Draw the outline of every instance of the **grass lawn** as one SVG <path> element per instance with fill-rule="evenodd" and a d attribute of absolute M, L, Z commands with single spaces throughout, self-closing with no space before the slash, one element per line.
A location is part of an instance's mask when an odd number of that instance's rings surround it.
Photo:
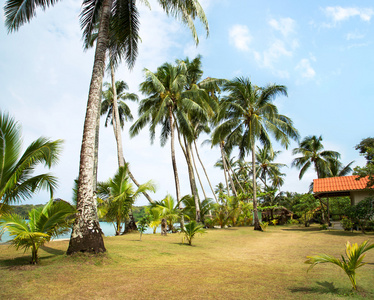
<path fill-rule="evenodd" d="M 169 235 L 165 238 L 158 235 L 143 235 L 141 242 L 138 234 L 105 238 L 107 253 L 103 255 L 81 255 L 66 256 L 68 241 L 54 241 L 47 244 L 40 250 L 40 264 L 36 266 L 29 265 L 31 253 L 18 251 L 8 245 L 0 245 L 0 299 L 342 299 L 374 299 L 374 250 L 368 252 L 365 259 L 368 264 L 359 269 L 357 273 L 358 293 L 352 293 L 348 277 L 336 265 L 318 265 L 307 274 L 308 265 L 304 264 L 307 255 L 325 253 L 337 256 L 344 253 L 346 241 L 361 243 L 369 238 L 370 243 L 374 243 L 374 235 L 339 231 L 321 231 L 316 227 L 305 228 L 296 226 L 269 226 L 268 232 L 255 232 L 251 227 L 209 230 L 207 234 L 197 236 L 193 241 L 193 246 L 181 244 L 182 236 L 178 234 Z"/>

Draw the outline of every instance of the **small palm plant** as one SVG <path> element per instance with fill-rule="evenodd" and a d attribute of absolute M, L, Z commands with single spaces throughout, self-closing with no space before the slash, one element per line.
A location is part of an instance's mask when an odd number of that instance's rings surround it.
<path fill-rule="evenodd" d="M 206 231 L 203 227 L 203 225 L 199 224 L 194 220 L 192 220 L 192 221 L 185 225 L 183 230 L 181 231 L 184 235 L 183 241 L 185 237 L 186 238 L 188 242 L 189 245 L 192 245 L 192 240 L 195 236 L 197 234 L 201 234 L 206 233 Z"/>
<path fill-rule="evenodd" d="M 149 216 L 144 216 L 146 217 L 142 217 L 137 223 L 137 226 L 138 230 L 140 233 L 140 240 L 141 242 L 142 235 L 147 229 L 149 225 L 150 221 L 150 220 Z"/>
<path fill-rule="evenodd" d="M 308 271 L 316 265 L 322 263 L 332 263 L 338 266 L 343 269 L 349 278 L 351 282 L 353 289 L 357 291 L 356 278 L 356 269 L 366 264 L 363 260 L 367 251 L 374 248 L 374 244 L 369 245 L 368 241 L 364 241 L 361 245 L 355 243 L 351 245 L 350 242 L 347 242 L 346 247 L 346 251 L 347 259 L 345 259 L 343 255 L 341 256 L 342 260 L 326 254 L 321 254 L 313 256 L 307 256 L 308 260 L 304 262 L 311 265 L 308 270 Z"/>
<path fill-rule="evenodd" d="M 75 208 L 70 204 L 62 200 L 50 200 L 45 206 L 34 209 L 29 212 L 29 220 L 27 223 L 26 220 L 15 214 L 4 214 L 0 220 L 0 227 L 7 230 L 13 238 L 10 242 L 15 246 L 18 251 L 19 248 L 27 250 L 31 247 L 32 253 L 31 265 L 38 263 L 38 249 L 46 242 L 50 241 L 51 238 L 61 234 L 69 230 L 73 222 L 72 217 L 75 212 Z"/>

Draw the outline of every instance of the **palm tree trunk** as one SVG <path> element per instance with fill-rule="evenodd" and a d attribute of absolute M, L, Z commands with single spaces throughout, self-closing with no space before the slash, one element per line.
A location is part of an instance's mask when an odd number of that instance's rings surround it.
<path fill-rule="evenodd" d="M 109 40 L 109 22 L 113 0 L 104 0 L 102 6 L 99 30 L 96 46 L 94 63 L 87 105 L 86 115 L 84 124 L 83 137 L 81 149 L 77 199 L 77 212 L 67 252 L 67 254 L 72 254 L 78 252 L 89 252 L 98 253 L 106 251 L 102 235 L 102 231 L 99 224 L 97 212 L 97 204 L 93 189 L 93 178 L 95 143 L 95 135 L 98 111 L 100 107 L 100 94 L 104 72 L 106 52 L 108 48 Z"/>
<path fill-rule="evenodd" d="M 133 175 L 130 170 L 129 165 L 128 166 L 128 174 L 131 179 L 138 188 L 140 185 L 137 181 Z M 154 203 L 153 199 L 149 196 L 147 192 L 142 192 L 143 194 L 147 199 L 150 203 Z M 123 158 L 125 164 L 127 163 L 124 157 Z"/>
<path fill-rule="evenodd" d="M 253 182 L 253 202 L 254 222 L 254 230 L 257 230 L 262 231 L 259 220 L 258 216 L 257 203 L 257 197 L 256 192 L 257 194 L 256 187 L 256 174 L 255 155 L 255 143 L 253 140 L 252 151 L 252 162 Z"/>
<path fill-rule="evenodd" d="M 186 156 L 188 168 L 189 175 L 191 184 L 191 188 L 192 194 L 194 198 L 195 204 L 196 218 L 196 222 L 200 222 L 201 220 L 200 210 L 199 197 L 197 191 L 196 181 L 195 179 L 191 156 L 191 144 L 189 143 L 185 140 L 186 148 L 186 152 L 187 156 Z"/>
<path fill-rule="evenodd" d="M 111 63 L 111 78 L 113 97 L 113 104 L 112 102 L 113 107 L 112 111 L 113 117 L 113 128 L 117 146 L 117 156 L 119 168 L 124 166 L 122 140 L 120 122 L 119 116 L 119 112 L 117 98 L 117 93 L 115 81 L 115 73 L 113 65 Z"/>
<path fill-rule="evenodd" d="M 173 169 L 175 182 L 176 194 L 177 201 L 179 205 L 179 209 L 182 209 L 181 203 L 180 188 L 179 178 L 177 168 L 175 153 L 174 136 L 174 125 L 172 112 L 172 108 L 170 106 L 169 109 L 169 116 L 171 140 L 170 139 L 171 145 L 171 156 Z"/>
<path fill-rule="evenodd" d="M 97 183 L 98 165 L 98 161 L 99 143 L 99 139 L 100 121 L 100 110 L 99 108 L 97 115 L 97 122 L 95 132 L 95 144 L 94 161 L 94 165 L 93 184 L 93 190 L 96 191 L 97 189 Z M 100 94 L 102 93 L 102 89 L 100 89 Z"/>
<path fill-rule="evenodd" d="M 231 187 L 235 197 L 237 197 L 237 192 L 231 175 L 229 171 L 230 166 L 229 161 L 225 158 L 226 156 L 224 151 L 223 150 L 225 163 L 226 165 L 226 169 L 230 183 Z"/>
<path fill-rule="evenodd" d="M 209 178 L 205 168 L 200 157 L 197 147 L 196 142 L 194 139 L 194 144 L 196 153 L 200 163 L 204 171 L 205 175 L 207 179 L 213 195 L 214 195 L 216 201 L 218 204 L 218 200 L 216 194 L 215 194 Z"/>
<path fill-rule="evenodd" d="M 226 173 L 227 171 L 226 162 L 224 158 L 223 142 L 220 143 L 221 155 L 223 164 L 225 180 L 227 189 L 227 193 L 230 198 L 230 193 L 229 189 L 230 190 L 227 178 L 227 173 Z"/>
<path fill-rule="evenodd" d="M 239 181 L 234 171 L 226 154 L 225 155 L 225 159 L 226 157 L 227 164 L 232 173 L 234 178 L 238 184 L 243 193 L 244 193 L 244 190 Z M 235 194 L 235 196 L 237 196 L 237 192 L 235 188 L 235 187 L 232 188 L 234 188 Z M 233 182 L 232 183 L 233 185 L 234 186 Z M 232 178 L 231 180 L 232 181 Z"/>
<path fill-rule="evenodd" d="M 191 147 L 191 154 L 194 167 L 196 173 L 201 187 L 202 191 L 204 195 L 204 199 L 207 199 L 207 194 L 206 196 L 205 190 L 202 183 L 199 173 L 197 169 L 195 158 L 193 153 L 193 149 Z"/>

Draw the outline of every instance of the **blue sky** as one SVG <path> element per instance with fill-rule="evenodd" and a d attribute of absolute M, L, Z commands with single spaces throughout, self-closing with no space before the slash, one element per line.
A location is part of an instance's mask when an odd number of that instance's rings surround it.
<path fill-rule="evenodd" d="M 291 117 L 302 138 L 309 135 L 322 135 L 325 149 L 341 152 L 343 164 L 355 160 L 355 165 L 364 165 L 364 160 L 353 147 L 366 137 L 373 136 L 373 117 L 374 105 L 372 93 L 374 62 L 374 4 L 370 1 L 288 1 L 206 0 L 201 2 L 206 12 L 210 27 L 210 34 L 207 38 L 199 25 L 200 44 L 196 48 L 187 28 L 164 14 L 155 1 L 151 1 L 152 11 L 140 5 L 141 22 L 139 55 L 134 70 L 129 72 L 124 63 L 117 71 L 117 79 L 128 82 L 131 92 L 138 92 L 138 87 L 143 79 L 143 69 L 147 68 L 154 72 L 160 64 L 202 54 L 204 76 L 231 79 L 240 76 L 248 77 L 258 86 L 275 83 L 287 86 L 289 96 L 278 98 L 276 103 L 281 113 Z M 4 25 L 0 26 L 0 109 L 8 112 L 22 124 L 25 146 L 40 136 L 64 140 L 64 150 L 59 165 L 51 171 L 60 178 L 60 186 L 55 196 L 69 200 L 73 181 L 78 173 L 79 155 L 83 124 L 93 60 L 93 50 L 83 52 L 79 19 L 80 1 L 64 0 L 44 12 L 39 10 L 36 17 L 17 32 L 8 35 Z M 153 198 L 160 199 L 168 193 L 175 194 L 170 157 L 169 143 L 161 149 L 158 140 L 151 146 L 146 128 L 137 138 L 130 139 L 127 133 L 128 123 L 124 132 L 124 146 L 125 156 L 140 183 L 153 179 L 159 189 Z M 99 180 L 106 180 L 115 173 L 117 167 L 115 143 L 112 128 L 101 127 L 99 169 Z M 277 160 L 290 166 L 282 170 L 287 174 L 283 191 L 306 192 L 311 181 L 316 175 L 312 169 L 305 175 L 302 181 L 298 181 L 298 170 L 290 167 L 293 157 L 290 150 L 297 146 L 293 142 L 288 150 L 283 149 L 275 142 L 274 147 L 282 152 Z M 212 166 L 219 157 L 218 149 L 202 146 L 201 154 L 214 185 L 223 180 L 223 174 Z M 178 152 L 178 166 L 181 177 L 182 194 L 189 193 L 187 170 L 182 154 Z M 42 193 L 24 203 L 46 203 L 49 195 Z M 145 198 L 139 198 L 136 205 L 147 204 Z M 131 106 L 136 116 L 136 105 Z M 2 24 L 5 18 L 1 15 Z"/>

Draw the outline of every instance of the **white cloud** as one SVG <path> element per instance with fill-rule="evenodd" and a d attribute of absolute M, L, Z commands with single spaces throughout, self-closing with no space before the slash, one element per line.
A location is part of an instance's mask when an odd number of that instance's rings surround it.
<path fill-rule="evenodd" d="M 229 35 L 230 43 L 233 44 L 238 49 L 242 51 L 248 51 L 250 50 L 249 46 L 252 39 L 248 27 L 244 25 L 234 25 L 229 31 Z"/>
<path fill-rule="evenodd" d="M 277 39 L 270 46 L 270 47 L 261 54 L 257 52 L 255 54 L 255 58 L 259 64 L 263 66 L 268 68 L 272 68 L 275 62 L 279 60 L 280 57 L 286 56 L 291 57 L 293 53 L 289 50 L 286 47 L 285 43 L 281 40 Z"/>
<path fill-rule="evenodd" d="M 349 32 L 346 36 L 346 38 L 348 41 L 351 40 L 363 39 L 366 36 L 363 34 L 361 34 L 357 32 Z"/>
<path fill-rule="evenodd" d="M 334 22 L 339 22 L 348 20 L 349 18 L 358 16 L 361 20 L 369 22 L 374 14 L 374 10 L 370 8 L 356 8 L 352 7 L 344 8 L 340 6 L 336 6 L 334 7 L 325 7 L 324 11 L 328 17 L 331 17 Z"/>
<path fill-rule="evenodd" d="M 283 36 L 285 36 L 286 37 L 295 32 L 295 26 L 296 24 L 294 20 L 290 18 L 282 18 L 278 21 L 272 18 L 269 22 L 269 25 L 276 30 L 281 32 Z"/>
<path fill-rule="evenodd" d="M 310 59 L 302 59 L 298 64 L 295 69 L 296 70 L 300 72 L 302 77 L 304 78 L 311 79 L 315 77 L 316 73 L 314 69 L 313 69 L 309 60 Z"/>

